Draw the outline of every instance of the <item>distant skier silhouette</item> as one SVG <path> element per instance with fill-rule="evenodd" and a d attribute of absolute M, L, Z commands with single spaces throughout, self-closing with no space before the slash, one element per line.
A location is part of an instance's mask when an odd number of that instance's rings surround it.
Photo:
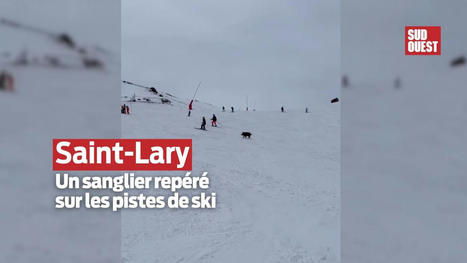
<path fill-rule="evenodd" d="M 210 124 L 214 127 L 217 127 L 217 123 L 215 122 L 217 122 L 217 118 L 215 114 L 213 114 L 213 117 L 211 119 L 212 123 Z"/>
<path fill-rule="evenodd" d="M 398 77 L 396 77 L 394 81 L 394 88 L 396 89 L 400 89 L 401 87 L 401 79 Z"/>
<path fill-rule="evenodd" d="M 222 110 L 224 113 L 225 111 L 225 107 L 223 105 Z"/>
<path fill-rule="evenodd" d="M 307 108 L 306 106 L 305 113 L 308 113 L 309 111 L 308 106 Z"/>
<path fill-rule="evenodd" d="M 206 130 L 206 120 L 204 116 L 202 117 L 202 121 L 201 128 L 199 129 Z"/>
<path fill-rule="evenodd" d="M 342 87 L 348 87 L 349 85 L 349 79 L 347 75 L 343 75 L 342 78 Z"/>
<path fill-rule="evenodd" d="M 232 105 L 231 110 L 232 114 L 234 111 L 234 107 Z"/>
<path fill-rule="evenodd" d="M 13 91 L 14 91 L 14 79 L 12 75 L 9 72 L 3 71 L 1 72 L 0 73 L 0 90 Z"/>
<path fill-rule="evenodd" d="M 282 105 L 281 110 L 281 112 L 284 112 L 284 107 Z"/>

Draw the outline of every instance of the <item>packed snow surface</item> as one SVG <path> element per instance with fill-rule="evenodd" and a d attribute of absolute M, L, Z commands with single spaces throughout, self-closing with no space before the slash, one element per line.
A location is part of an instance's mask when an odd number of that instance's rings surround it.
<path fill-rule="evenodd" d="M 222 112 L 221 107 L 195 101 L 191 117 L 187 117 L 187 101 L 172 97 L 172 105 L 142 102 L 130 103 L 131 115 L 122 115 L 122 138 L 193 138 L 193 174 L 198 175 L 207 170 L 211 181 L 211 192 L 217 192 L 217 208 L 209 210 L 184 209 L 124 210 L 122 214 L 122 257 L 125 262 L 339 262 L 340 254 L 340 109 L 338 104 L 322 103 L 311 109 L 311 113 L 307 114 L 303 111 L 244 111 L 229 112 L 230 106 L 226 106 L 226 112 Z M 123 95 L 147 96 L 150 92 L 125 86 L 122 91 Z M 139 175 L 182 175 L 184 172 L 140 172 Z M 202 115 L 208 120 L 207 131 L 196 130 L 200 126 Z M 218 127 L 211 127 L 209 120 L 213 113 L 218 117 Z M 243 139 L 240 134 L 246 130 L 253 134 L 251 139 Z"/>

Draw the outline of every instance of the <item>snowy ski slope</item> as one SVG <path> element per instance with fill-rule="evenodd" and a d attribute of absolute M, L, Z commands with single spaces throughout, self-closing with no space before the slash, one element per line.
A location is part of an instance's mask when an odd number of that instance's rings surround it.
<path fill-rule="evenodd" d="M 171 105 L 148 103 L 131 103 L 131 115 L 122 115 L 122 138 L 193 138 L 193 174 L 208 171 L 211 179 L 211 191 L 217 194 L 219 207 L 214 210 L 123 210 L 122 215 L 122 255 L 125 262 L 339 262 L 340 251 L 340 108 L 338 104 L 324 104 L 311 109 L 311 114 L 296 111 L 283 113 L 276 111 L 222 112 L 220 107 L 195 101 L 191 118 L 187 117 L 187 104 L 177 98 Z M 121 93 L 145 96 L 145 90 L 124 86 Z M 206 116 L 208 132 L 193 129 L 200 126 L 202 116 Z M 209 120 L 214 112 L 218 118 L 218 128 L 210 127 Z M 252 139 L 241 139 L 241 131 L 249 131 L 253 133 Z M 154 172 L 141 172 L 140 174 L 154 175 Z"/>

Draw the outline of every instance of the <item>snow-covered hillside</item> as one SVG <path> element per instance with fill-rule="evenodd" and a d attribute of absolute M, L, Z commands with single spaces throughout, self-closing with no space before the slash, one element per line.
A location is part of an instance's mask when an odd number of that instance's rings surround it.
<path fill-rule="evenodd" d="M 270 111 L 250 111 L 222 112 L 221 107 L 195 101 L 191 117 L 187 117 L 187 101 L 173 97 L 172 105 L 140 102 L 130 103 L 131 115 L 122 115 L 122 138 L 193 138 L 193 173 L 209 172 L 211 180 L 211 191 L 217 193 L 218 207 L 214 210 L 123 210 L 122 215 L 122 256 L 125 262 L 340 262 L 340 104 L 324 104 L 311 109 L 311 113 Z M 145 96 L 145 90 L 124 86 L 122 94 Z M 200 126 L 202 115 L 208 120 L 207 131 L 193 129 Z M 218 118 L 218 128 L 211 127 L 208 122 L 214 112 Z M 241 131 L 249 131 L 253 133 L 252 139 L 241 139 Z M 138 174 L 154 175 L 154 172 L 142 172 Z"/>

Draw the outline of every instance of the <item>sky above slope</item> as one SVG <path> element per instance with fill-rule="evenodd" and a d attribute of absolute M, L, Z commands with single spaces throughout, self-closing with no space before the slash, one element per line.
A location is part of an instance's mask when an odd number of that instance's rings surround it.
<path fill-rule="evenodd" d="M 237 1 L 221 2 L 212 0 L 204 1 L 159 1 L 138 0 L 122 2 L 122 75 L 124 79 L 150 86 L 155 86 L 189 99 L 192 95 L 199 81 L 203 82 L 198 95 L 198 99 L 219 105 L 245 107 L 247 98 L 251 107 L 255 106 L 259 109 L 274 109 L 283 105 L 287 108 L 301 109 L 339 95 L 340 54 L 339 1 L 307 0 L 293 1 L 277 0 Z"/>

